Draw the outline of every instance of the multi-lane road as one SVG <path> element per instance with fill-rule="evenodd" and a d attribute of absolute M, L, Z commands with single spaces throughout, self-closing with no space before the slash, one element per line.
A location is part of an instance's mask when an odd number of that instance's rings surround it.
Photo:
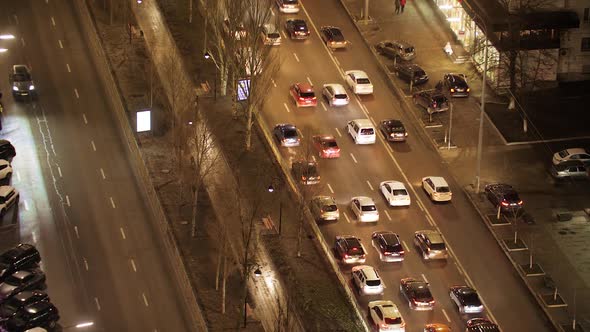
<path fill-rule="evenodd" d="M 329 134 L 335 136 L 341 149 L 341 158 L 333 160 L 318 160 L 322 178 L 321 193 L 335 196 L 342 214 L 339 222 L 320 226 L 326 242 L 332 244 L 336 235 L 351 234 L 361 238 L 368 252 L 367 264 L 378 268 L 387 288 L 383 296 L 359 297 L 358 302 L 364 310 L 372 299 L 390 299 L 398 305 L 410 331 L 417 331 L 427 323 L 446 323 L 458 331 L 464 329 L 466 320 L 474 316 L 460 315 L 449 299 L 449 286 L 468 283 L 478 290 L 486 308 L 484 315 L 496 321 L 504 331 L 548 331 L 544 316 L 477 214 L 412 116 L 404 113 L 403 100 L 398 99 L 390 89 L 371 52 L 366 46 L 338 0 L 303 1 L 304 9 L 297 15 L 281 15 L 281 25 L 289 17 L 305 18 L 311 31 L 310 39 L 303 41 L 291 41 L 285 33 L 280 48 L 282 64 L 262 117 L 270 127 L 277 123 L 291 123 L 296 125 L 304 136 L 301 142 L 308 143 L 312 134 Z M 347 121 L 358 118 L 370 118 L 376 126 L 380 120 L 388 118 L 402 119 L 409 132 L 408 142 L 404 143 L 386 143 L 380 135 L 375 145 L 361 146 L 355 145 L 345 129 Z M 374 95 L 357 97 L 349 93 L 352 99 L 348 107 L 330 108 L 320 95 L 324 83 L 345 83 L 342 77 L 344 70 L 359 69 L 367 72 L 374 86 Z M 451 251 L 451 257 L 445 262 L 423 262 L 412 244 L 413 232 L 421 229 L 437 229 L 442 232 Z M 436 303 L 434 312 L 412 312 L 399 292 L 399 279 L 409 275 L 429 281 Z M 406 259 L 401 263 L 382 263 L 371 245 L 371 233 L 378 230 L 390 230 L 398 233 L 405 243 Z M 410 190 L 412 205 L 408 208 L 388 208 L 378 189 L 379 183 L 386 180 L 403 181 Z M 429 175 L 444 176 L 454 192 L 451 204 L 432 204 L 421 188 L 421 178 Z M 359 224 L 354 218 L 349 206 L 351 197 L 360 195 L 370 196 L 376 201 L 381 219 L 374 225 Z M 309 81 L 313 84 L 320 103 L 314 108 L 297 108 L 287 92 L 290 84 Z M 330 52 L 321 41 L 318 31 L 323 24 L 340 26 L 351 45 L 346 51 Z M 282 156 L 290 161 L 305 156 L 304 147 L 282 148 Z M 341 266 L 342 274 L 350 277 L 350 266 Z M 454 109 L 465 107 L 465 102 L 457 102 Z"/>
<path fill-rule="evenodd" d="M 47 273 L 49 295 L 60 310 L 62 325 L 66 327 L 85 321 L 94 321 L 93 331 L 189 331 L 178 291 L 171 276 L 171 269 L 153 229 L 152 216 L 144 201 L 135 179 L 107 101 L 71 1 L 4 1 L 0 5 L 2 32 L 11 32 L 17 37 L 9 47 L 9 51 L 0 55 L 1 83 L 5 108 L 1 137 L 12 141 L 18 151 L 13 163 L 14 171 L 13 184 L 21 193 L 18 237 L 20 241 L 35 243 L 42 256 L 42 267 Z M 32 69 L 39 96 L 38 101 L 13 102 L 7 80 L 9 68 L 16 63 L 27 63 Z"/>

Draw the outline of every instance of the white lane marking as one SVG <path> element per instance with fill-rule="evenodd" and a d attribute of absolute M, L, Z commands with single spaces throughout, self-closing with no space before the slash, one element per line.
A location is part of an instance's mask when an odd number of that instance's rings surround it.
<path fill-rule="evenodd" d="M 354 162 L 354 163 L 358 163 L 356 159 L 352 153 L 350 153 L 350 155 L 352 158 Z"/>
<path fill-rule="evenodd" d="M 296 53 L 293 53 L 294 56 L 297 62 L 301 62 L 300 61 Z"/>
<path fill-rule="evenodd" d="M 308 82 L 309 82 L 309 84 L 313 86 L 312 80 L 311 80 L 309 76 L 306 77 Z"/>
<path fill-rule="evenodd" d="M 97 297 L 94 298 L 95 302 L 95 303 L 99 312 L 101 309 L 101 307 L 99 301 Z"/>
<path fill-rule="evenodd" d="M 96 152 L 96 147 L 94 142 L 95 141 L 91 140 L 91 144 L 94 152 L 95 150 Z"/>
<path fill-rule="evenodd" d="M 373 124 L 374 125 L 376 125 L 376 122 L 373 117 L 369 117 L 371 121 Z"/>
<path fill-rule="evenodd" d="M 285 103 L 284 102 L 284 106 L 288 113 L 290 112 L 290 110 L 287 104 Z"/>
<path fill-rule="evenodd" d="M 146 296 L 145 293 L 142 293 L 143 300 L 146 307 L 150 305 L 149 304 Z"/>
<path fill-rule="evenodd" d="M 365 105 L 361 105 L 361 109 L 366 113 L 368 114 L 369 113 L 367 107 Z"/>
<path fill-rule="evenodd" d="M 361 109 L 362 111 L 363 106 L 357 96 L 355 99 L 355 100 Z"/>
<path fill-rule="evenodd" d="M 24 38 L 21 37 L 21 43 L 23 47 L 26 45 Z"/>
<path fill-rule="evenodd" d="M 18 16 L 15 14 L 13 16 L 17 25 L 19 24 Z"/>
<path fill-rule="evenodd" d="M 370 188 L 372 192 L 373 190 L 374 192 L 374 189 L 370 182 L 369 181 L 368 179 L 366 182 Z"/>
<path fill-rule="evenodd" d="M 287 35 L 286 34 L 284 31 L 281 31 L 283 38 L 283 39 L 287 39 Z"/>
<path fill-rule="evenodd" d="M 28 205 L 26 200 L 23 200 L 24 207 L 27 212 L 29 210 Z"/>
<path fill-rule="evenodd" d="M 86 271 L 90 270 L 89 269 L 88 263 L 86 259 L 86 258 L 83 257 L 83 260 Z"/>
<path fill-rule="evenodd" d="M 422 277 L 425 282 L 428 283 L 428 281 L 425 275 L 423 274 L 421 274 Z"/>
<path fill-rule="evenodd" d="M 312 155 L 312 158 L 313 162 L 316 162 L 316 158 L 315 155 Z"/>
<path fill-rule="evenodd" d="M 36 232 L 34 231 L 31 233 L 33 242 L 36 243 L 37 241 L 36 236 Z"/>
<path fill-rule="evenodd" d="M 53 16 L 51 16 L 51 21 L 53 26 L 56 26 L 56 24 Z"/>
<path fill-rule="evenodd" d="M 348 224 L 349 222 L 350 224 L 350 220 L 348 216 L 344 211 L 343 214 Z"/>
<path fill-rule="evenodd" d="M 327 108 L 324 102 L 323 101 L 319 103 L 321 104 L 321 105 L 325 112 L 326 110 L 327 112 Z"/>
<path fill-rule="evenodd" d="M 111 204 L 113 209 L 117 208 L 116 207 L 113 197 L 109 197 L 110 201 Z"/>
<path fill-rule="evenodd" d="M 77 226 L 74 226 L 74 230 L 77 238 L 79 239 L 79 237 L 80 239 L 78 230 Z"/>
<path fill-rule="evenodd" d="M 435 226 L 435 224 L 432 218 L 429 214 L 424 215 L 426 216 L 426 218 L 431 226 Z"/>
<path fill-rule="evenodd" d="M 58 173 L 60 178 L 63 177 L 62 172 L 60 167 L 59 166 L 57 167 Z"/>
<path fill-rule="evenodd" d="M 299 129 L 298 127 L 297 130 L 298 134 L 300 138 L 300 139 L 304 139 L 304 135 L 303 134 Z"/>
<path fill-rule="evenodd" d="M 18 181 L 20 182 L 21 178 L 20 179 L 20 174 L 17 170 L 16 172 L 16 176 Z"/>
<path fill-rule="evenodd" d="M 442 311 L 446 319 L 449 323 L 451 322 L 450 318 L 446 312 L 444 308 L 443 307 Z"/>
<path fill-rule="evenodd" d="M 272 8 L 270 9 L 272 16 L 275 16 L 274 10 Z"/>
<path fill-rule="evenodd" d="M 71 208 L 70 200 L 68 195 L 64 196 L 66 197 L 66 202 L 69 208 L 70 206 Z"/>
<path fill-rule="evenodd" d="M 421 200 L 418 199 L 417 202 L 419 207 L 421 211 L 425 211 L 425 208 Z"/>
<path fill-rule="evenodd" d="M 133 259 L 130 259 L 130 261 L 132 268 L 134 272 L 137 272 L 137 269 L 135 263 Z"/>
<path fill-rule="evenodd" d="M 122 227 L 120 227 L 120 232 L 123 239 L 126 239 L 126 236 L 124 231 Z"/>
<path fill-rule="evenodd" d="M 340 129 L 336 128 L 335 129 L 339 137 L 342 137 L 342 135 L 339 130 Z"/>
<path fill-rule="evenodd" d="M 276 88 L 277 86 L 275 81 L 273 80 L 275 79 L 271 79 L 271 81 L 274 87 Z"/>
<path fill-rule="evenodd" d="M 71 73 L 71 69 L 68 63 L 66 63 L 67 70 L 70 74 Z"/>
<path fill-rule="evenodd" d="M 409 253 L 410 251 L 411 253 L 410 248 L 404 240 L 402 240 L 403 245 L 404 247 L 404 251 L 407 251 Z"/>
<path fill-rule="evenodd" d="M 101 168 L 100 167 L 100 172 L 103 179 L 106 179 L 106 177 L 103 169 Z"/>
<path fill-rule="evenodd" d="M 83 118 L 85 124 L 89 124 L 88 123 L 85 113 L 82 114 Z"/>
<path fill-rule="evenodd" d="M 77 99 L 79 99 L 79 94 L 77 89 L 75 88 L 74 87 L 74 92 L 76 96 Z"/>
<path fill-rule="evenodd" d="M 393 221 L 392 220 L 387 210 L 384 210 L 385 213 L 389 221 Z"/>
<path fill-rule="evenodd" d="M 63 45 L 61 40 L 58 40 L 59 45 L 61 49 L 63 49 Z"/>
<path fill-rule="evenodd" d="M 334 192 L 330 184 L 328 183 L 327 185 L 329 190 L 333 195 L 334 193 Z"/>

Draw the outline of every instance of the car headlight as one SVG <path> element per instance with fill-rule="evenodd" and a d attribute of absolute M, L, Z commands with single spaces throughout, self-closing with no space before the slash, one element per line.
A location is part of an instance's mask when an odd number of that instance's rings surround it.
<path fill-rule="evenodd" d="M 30 85 L 29 88 L 29 90 L 34 90 L 35 89 L 34 85 Z"/>
<path fill-rule="evenodd" d="M 12 90 L 13 88 L 13 91 L 18 91 L 18 87 L 17 86 L 13 86 Z"/>

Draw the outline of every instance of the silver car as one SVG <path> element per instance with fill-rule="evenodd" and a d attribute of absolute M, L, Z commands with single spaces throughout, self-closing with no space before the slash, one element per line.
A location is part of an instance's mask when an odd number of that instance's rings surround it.
<path fill-rule="evenodd" d="M 323 84 L 322 94 L 328 102 L 330 106 L 345 106 L 349 104 L 349 97 L 344 87 L 340 84 Z"/>
<path fill-rule="evenodd" d="M 336 202 L 334 198 L 329 196 L 315 196 L 311 201 L 311 211 L 313 215 L 315 220 L 330 221 L 339 219 L 339 211 Z"/>
<path fill-rule="evenodd" d="M 423 259 L 427 260 L 448 259 L 448 254 L 444 240 L 439 232 L 434 230 L 423 230 L 415 232 L 414 242 L 416 246 L 422 254 Z"/>
<path fill-rule="evenodd" d="M 362 196 L 353 197 L 351 201 L 351 208 L 357 218 L 358 222 L 377 222 L 379 219 L 379 213 L 376 206 L 374 202 L 370 197 Z"/>
<path fill-rule="evenodd" d="M 553 165 L 550 170 L 551 175 L 555 178 L 558 179 L 574 178 L 581 179 L 587 179 L 589 176 L 589 171 L 587 167 L 583 162 L 579 161 L 567 161 L 557 165 Z"/>

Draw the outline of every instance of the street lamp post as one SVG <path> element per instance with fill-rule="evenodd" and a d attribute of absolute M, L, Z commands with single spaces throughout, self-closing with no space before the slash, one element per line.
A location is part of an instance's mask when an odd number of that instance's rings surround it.
<path fill-rule="evenodd" d="M 480 193 L 480 181 L 481 163 L 482 153 L 483 131 L 483 121 L 485 114 L 485 95 L 486 81 L 486 77 L 488 62 L 488 44 L 487 40 L 484 40 L 484 66 L 482 76 L 482 90 L 481 94 L 480 117 L 479 126 L 478 141 L 477 150 L 476 173 L 476 193 Z"/>
<path fill-rule="evenodd" d="M 220 68 L 215 59 L 207 50 L 204 55 L 205 59 L 211 59 L 215 65 L 218 70 L 220 70 Z M 217 88 L 217 72 L 214 76 L 214 99 L 216 102 Z"/>
<path fill-rule="evenodd" d="M 279 198 L 279 221 L 278 234 L 281 235 L 282 227 L 282 199 L 280 191 L 278 194 Z M 268 192 L 273 193 L 280 188 L 276 188 L 272 184 L 268 186 Z"/>

